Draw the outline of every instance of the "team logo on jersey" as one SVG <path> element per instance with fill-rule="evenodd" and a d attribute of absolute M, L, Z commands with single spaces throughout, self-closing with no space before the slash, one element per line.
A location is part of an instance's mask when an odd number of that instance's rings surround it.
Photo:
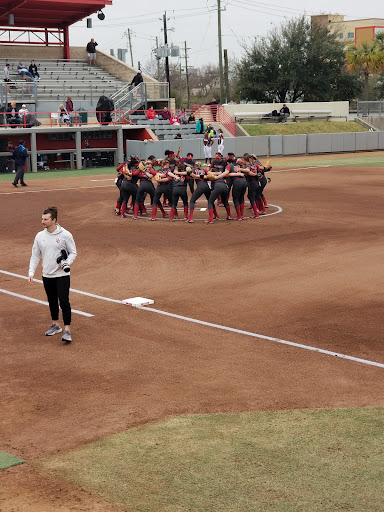
<path fill-rule="evenodd" d="M 58 237 L 56 240 L 57 243 L 60 243 L 60 239 Z"/>

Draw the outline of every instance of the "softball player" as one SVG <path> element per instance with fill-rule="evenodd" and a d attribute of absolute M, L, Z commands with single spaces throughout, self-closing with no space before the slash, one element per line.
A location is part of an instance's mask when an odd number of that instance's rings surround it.
<path fill-rule="evenodd" d="M 247 187 L 247 181 L 244 174 L 242 167 L 246 162 L 242 159 L 238 159 L 235 164 L 232 163 L 227 166 L 227 170 L 229 170 L 228 176 L 231 177 L 233 181 L 232 196 L 234 204 L 237 214 L 236 220 L 242 220 L 244 217 L 244 198 Z"/>
<path fill-rule="evenodd" d="M 188 222 L 191 223 L 193 222 L 194 210 L 196 201 L 204 194 L 208 202 L 208 200 L 211 194 L 211 189 L 207 180 L 207 169 L 203 168 L 202 167 L 200 162 L 196 162 L 196 167 L 192 170 L 191 177 L 192 179 L 196 180 L 197 186 L 190 200 L 190 210 Z M 218 218 L 217 212 L 215 206 L 213 206 L 213 210 L 214 218 Z"/>
<path fill-rule="evenodd" d="M 171 193 L 171 189 L 169 183 L 172 178 L 169 174 L 169 160 L 163 160 L 162 164 L 162 168 L 160 172 L 156 176 L 156 180 L 158 184 L 152 201 L 152 216 L 151 220 L 155 222 L 157 212 L 158 204 L 162 195 L 164 195 L 164 198 L 168 200 L 169 204 L 172 200 Z M 162 216 L 164 217 L 166 216 L 165 211 Z"/>

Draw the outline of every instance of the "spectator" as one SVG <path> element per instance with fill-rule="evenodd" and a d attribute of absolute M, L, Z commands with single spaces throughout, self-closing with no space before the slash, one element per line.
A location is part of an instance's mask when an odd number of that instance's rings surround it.
<path fill-rule="evenodd" d="M 150 106 L 150 107 L 147 112 L 147 114 L 146 116 L 148 120 L 153 120 L 158 117 L 156 114 L 155 109 L 154 111 L 153 106 Z"/>
<path fill-rule="evenodd" d="M 98 43 L 92 38 L 88 43 L 86 47 L 86 50 L 88 54 L 88 59 L 90 67 L 91 66 L 95 66 L 96 64 L 96 46 L 98 46 Z"/>
<path fill-rule="evenodd" d="M 29 128 L 35 126 L 40 126 L 41 124 L 37 119 L 35 115 L 35 114 L 29 112 L 25 104 L 24 103 L 19 111 L 19 115 L 22 123 L 25 127 Z"/>
<path fill-rule="evenodd" d="M 188 116 L 185 110 L 186 109 L 181 109 L 178 116 L 179 120 L 179 123 L 182 124 L 188 124 Z"/>
<path fill-rule="evenodd" d="M 71 96 L 68 96 L 65 105 L 65 109 L 67 112 L 69 116 L 71 123 L 74 122 L 76 115 L 74 111 L 74 105 Z"/>
<path fill-rule="evenodd" d="M 188 123 L 196 123 L 195 117 L 192 111 L 188 119 Z"/>
<path fill-rule="evenodd" d="M 209 136 L 213 138 L 216 134 L 216 132 L 212 126 L 211 124 L 208 124 L 206 128 L 206 132 L 207 131 Z"/>
<path fill-rule="evenodd" d="M 162 118 L 165 120 L 170 120 L 172 116 L 171 112 L 170 111 L 167 107 L 164 107 L 163 111 L 161 113 Z"/>
<path fill-rule="evenodd" d="M 114 111 L 114 103 L 112 99 L 104 95 L 99 98 L 96 108 L 96 115 L 98 120 L 100 124 L 107 125 L 112 122 L 111 112 Z"/>
<path fill-rule="evenodd" d="M 290 110 L 285 103 L 283 106 L 280 110 L 281 121 L 284 122 L 286 122 L 288 117 L 290 116 Z"/>
<path fill-rule="evenodd" d="M 216 122 L 217 111 L 218 107 L 218 103 L 216 99 L 214 98 L 212 98 L 211 102 L 207 103 L 208 106 L 210 106 L 211 114 L 212 112 L 213 121 Z"/>
<path fill-rule="evenodd" d="M 205 132 L 205 128 L 203 118 L 201 118 L 197 121 L 196 126 L 196 133 L 203 134 Z"/>
<path fill-rule="evenodd" d="M 136 87 L 140 85 L 143 81 L 142 72 L 139 70 L 135 76 L 133 78 L 130 84 L 131 86 Z M 138 93 L 139 89 L 135 91 L 135 98 L 137 98 Z"/>
<path fill-rule="evenodd" d="M 13 128 L 17 127 L 16 126 L 21 124 L 21 121 L 17 110 L 16 109 L 16 104 L 13 102 L 11 102 L 6 111 L 7 123 Z"/>
<path fill-rule="evenodd" d="M 4 68 L 4 82 L 8 83 L 7 84 L 7 92 L 8 94 L 10 90 L 10 86 L 11 80 L 9 71 L 10 65 L 11 64 L 7 63 Z"/>
<path fill-rule="evenodd" d="M 34 60 L 33 61 L 32 59 L 31 64 L 29 67 L 29 71 L 31 74 L 33 78 L 40 80 L 40 75 L 39 75 L 37 67 Z"/>
<path fill-rule="evenodd" d="M 169 119 L 171 125 L 178 125 L 180 124 L 179 121 L 178 117 L 175 115 L 173 115 L 170 120 Z"/>
<path fill-rule="evenodd" d="M 28 70 L 23 64 L 21 60 L 17 68 L 19 75 L 23 77 L 23 76 L 27 76 L 33 79 L 33 77 L 31 73 Z"/>
<path fill-rule="evenodd" d="M 176 139 L 182 139 L 181 133 L 177 133 L 175 137 L 173 138 Z"/>
<path fill-rule="evenodd" d="M 68 113 L 63 104 L 60 104 L 58 112 L 59 112 L 59 123 L 61 124 L 65 124 L 70 123 L 70 118 Z"/>

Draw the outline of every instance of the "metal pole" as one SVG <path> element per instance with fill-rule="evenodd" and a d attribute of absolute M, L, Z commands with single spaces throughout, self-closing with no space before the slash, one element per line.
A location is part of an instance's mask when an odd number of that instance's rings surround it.
<path fill-rule="evenodd" d="M 133 56 L 132 48 L 131 37 L 130 30 L 128 27 L 128 38 L 130 50 L 131 62 L 131 66 L 134 67 Z"/>
<path fill-rule="evenodd" d="M 33 131 L 30 138 L 31 144 L 31 171 L 33 172 L 37 172 L 37 150 L 36 137 L 36 133 L 37 132 Z"/>
<path fill-rule="evenodd" d="M 164 34 L 164 44 L 167 52 L 168 48 L 167 29 L 167 25 L 166 10 L 164 16 L 163 14 Z M 170 81 L 169 64 L 169 60 L 168 55 L 166 55 L 165 60 L 165 62 L 166 82 L 168 82 L 169 86 L 169 92 L 171 88 Z"/>
<path fill-rule="evenodd" d="M 187 50 L 188 52 L 187 43 L 185 40 L 185 49 L 184 47 L 185 55 L 185 62 L 186 76 L 187 94 L 187 107 L 189 110 L 190 106 L 190 92 L 189 81 L 188 62 L 188 57 Z"/>
<path fill-rule="evenodd" d="M 229 75 L 228 56 L 227 49 L 224 49 L 224 75 L 225 95 L 225 103 L 228 103 L 229 99 Z"/>
<path fill-rule="evenodd" d="M 157 79 L 160 80 L 160 58 L 156 56 L 157 64 Z M 158 42 L 158 37 L 156 37 L 156 49 L 158 50 L 159 47 Z"/>
<path fill-rule="evenodd" d="M 223 103 L 224 93 L 223 72 L 223 68 L 222 47 L 222 43 L 221 22 L 221 0 L 218 0 L 218 37 L 219 59 L 219 65 L 220 93 L 220 103 Z"/>
<path fill-rule="evenodd" d="M 76 168 L 79 170 L 83 169 L 82 168 L 82 160 L 81 141 L 81 130 L 77 130 L 75 135 L 76 143 Z"/>

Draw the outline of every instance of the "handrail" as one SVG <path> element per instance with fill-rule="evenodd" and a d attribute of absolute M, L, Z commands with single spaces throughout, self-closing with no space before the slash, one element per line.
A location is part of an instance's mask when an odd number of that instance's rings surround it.
<path fill-rule="evenodd" d="M 192 111 L 197 119 L 201 117 L 204 119 L 204 116 L 212 117 L 212 121 L 209 118 L 209 122 L 215 122 L 222 124 L 223 126 L 231 135 L 236 136 L 236 120 L 219 104 L 215 104 L 211 105 L 192 105 Z"/>
<path fill-rule="evenodd" d="M 9 123 L 8 121 L 7 112 L 1 113 L 5 122 L 0 123 L 0 127 L 9 127 L 20 126 L 24 128 L 29 128 L 30 124 L 27 122 L 29 113 L 31 114 L 40 122 L 42 126 L 52 127 L 56 125 L 63 126 L 100 125 L 106 125 L 110 124 L 119 125 L 127 124 L 130 122 L 126 119 L 124 111 L 118 110 L 111 111 L 75 111 L 68 113 L 69 121 L 60 122 L 60 111 L 31 112 L 24 114 L 18 114 L 20 123 Z M 105 121 L 102 116 L 102 114 L 110 114 L 111 118 L 111 121 Z M 96 120 L 89 120 L 89 114 L 96 118 Z M 84 115 L 87 114 L 87 120 L 84 122 Z M 43 123 L 42 120 L 47 120 L 47 123 Z M 37 118 L 42 115 L 46 115 L 44 117 Z"/>

